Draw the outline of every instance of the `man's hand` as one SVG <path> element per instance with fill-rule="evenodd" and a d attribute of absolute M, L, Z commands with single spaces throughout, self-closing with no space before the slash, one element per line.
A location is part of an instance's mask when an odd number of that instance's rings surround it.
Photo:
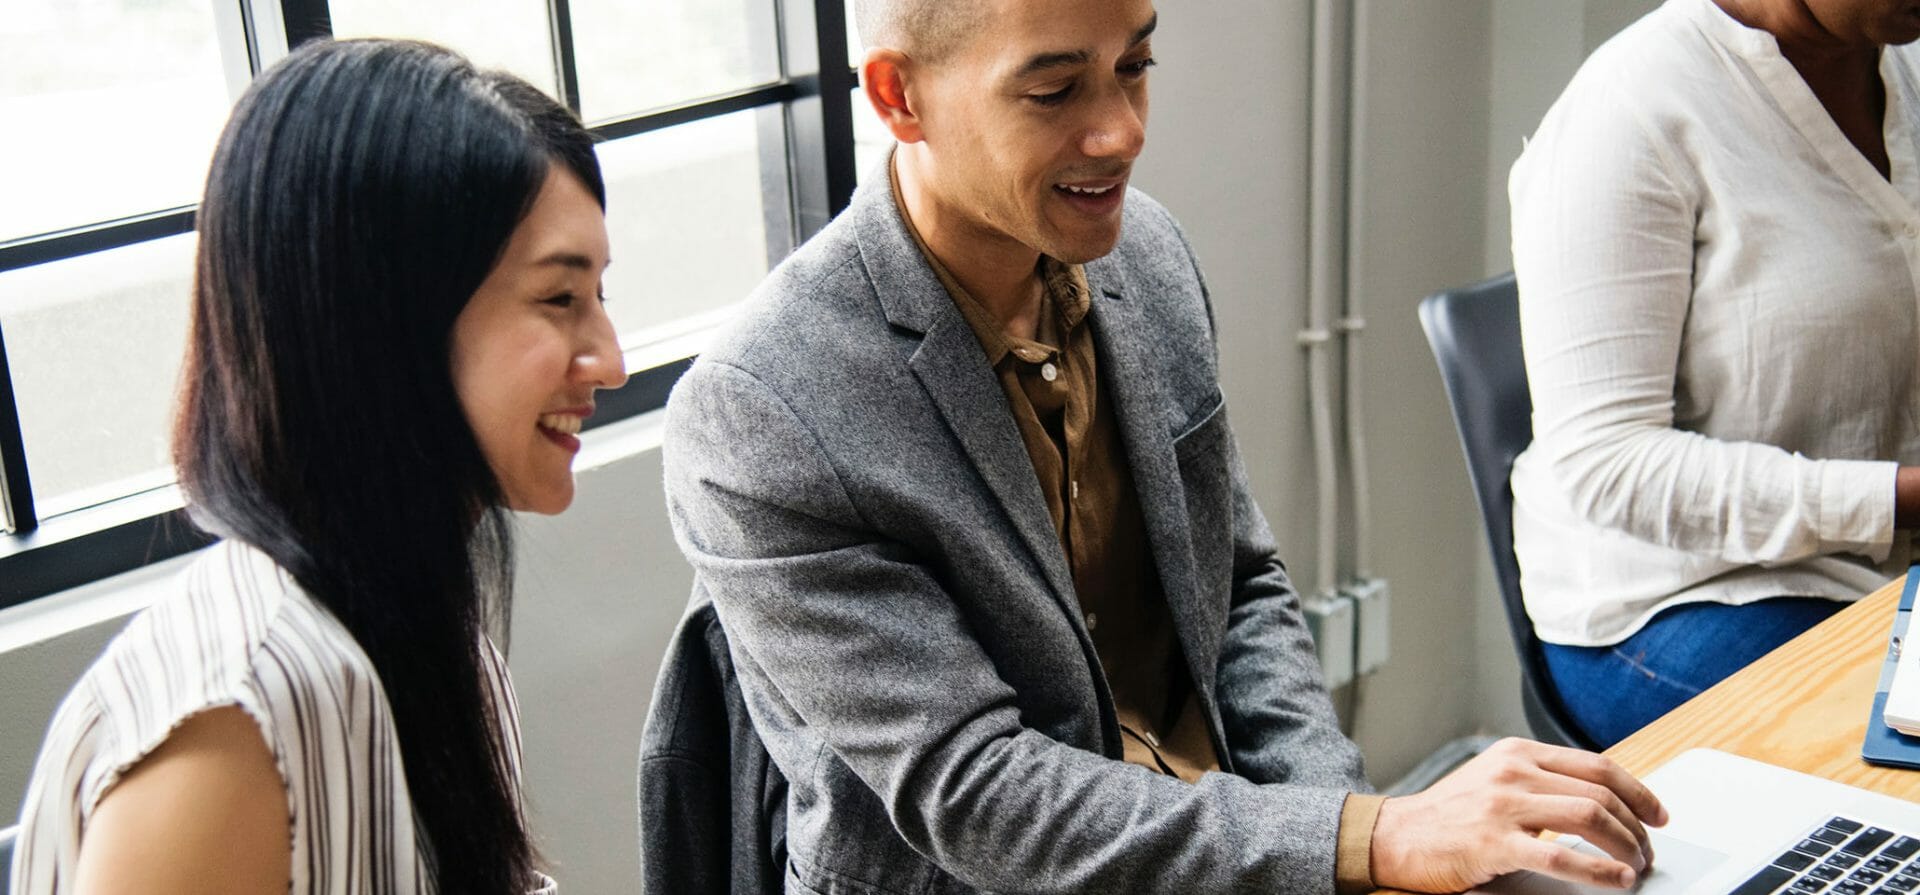
<path fill-rule="evenodd" d="M 1609 887 L 1629 887 L 1654 859 L 1643 823 L 1661 827 L 1667 820 L 1666 811 L 1645 787 L 1610 760 L 1596 754 L 1516 739 L 1502 740 L 1419 794 L 1386 800 L 1380 810 L 1371 846 L 1372 874 L 1377 886 L 1420 892 L 1461 892 L 1513 870 L 1532 870 L 1563 879 Z M 1544 830 L 1578 836 L 1605 852 L 1611 859 L 1579 853 L 1537 835 Z"/>

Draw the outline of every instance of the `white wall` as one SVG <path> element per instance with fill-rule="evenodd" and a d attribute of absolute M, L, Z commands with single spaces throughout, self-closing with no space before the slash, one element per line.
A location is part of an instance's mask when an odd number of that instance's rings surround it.
<path fill-rule="evenodd" d="M 1314 483 L 1307 463 L 1310 447 L 1305 404 L 1305 370 L 1293 336 L 1303 325 L 1307 265 L 1309 0 L 1159 0 L 1151 108 L 1146 146 L 1132 183 L 1157 198 L 1182 222 L 1208 281 L 1221 338 L 1222 376 L 1231 422 L 1246 460 L 1254 491 L 1270 521 L 1295 578 L 1312 581 Z"/>
<path fill-rule="evenodd" d="M 1357 729 L 1380 784 L 1397 777 L 1444 740 L 1482 729 L 1474 672 L 1475 588 L 1470 559 L 1485 550 L 1444 392 L 1416 316 L 1417 301 L 1434 291 L 1482 277 L 1490 7 L 1487 2 L 1410 4 L 1393 0 L 1364 0 L 1357 5 L 1355 158 L 1352 214 L 1356 222 L 1352 290 L 1365 301 L 1363 396 L 1369 430 L 1375 571 L 1391 583 L 1394 614 L 1393 660 L 1366 688 Z"/>
<path fill-rule="evenodd" d="M 579 475 L 576 503 L 565 517 L 527 517 L 523 529 L 510 663 L 521 705 L 529 808 L 545 854 L 570 893 L 628 892 L 638 878 L 638 835 L 634 785 L 640 735 L 662 653 L 686 603 L 693 577 L 673 542 L 664 507 L 657 416 L 622 425 L 622 437 L 637 453 Z"/>
<path fill-rule="evenodd" d="M 1358 150 L 1354 185 L 1358 290 L 1366 302 L 1364 393 L 1374 482 L 1375 566 L 1394 592 L 1393 660 L 1360 688 L 1356 730 L 1376 783 L 1387 784 L 1448 739 L 1485 730 L 1518 732 L 1517 685 L 1454 430 L 1414 310 L 1422 295 L 1506 268 L 1504 168 L 1584 51 L 1649 0 L 1357 0 Z M 1222 330 L 1224 387 L 1256 491 L 1298 580 L 1310 580 L 1315 537 L 1302 360 L 1292 335 L 1304 322 L 1309 0 L 1162 0 L 1149 143 L 1135 182 L 1165 203 L 1185 223 L 1213 289 Z M 525 520 L 511 657 L 525 720 L 529 798 L 545 849 L 570 892 L 623 892 L 637 873 L 632 781 L 640 728 L 661 652 L 684 603 L 690 576 L 671 539 L 662 504 L 654 419 L 639 419 L 590 436 L 589 452 L 602 460 L 581 474 L 578 502 L 564 518 Z M 0 613 L 0 817 L 15 803 L 50 708 L 116 624 L 95 625 L 31 646 L 6 650 L 8 625 L 17 612 Z M 93 590 L 125 591 L 119 580 Z"/>
<path fill-rule="evenodd" d="M 1374 492 L 1374 568 L 1393 588 L 1394 633 L 1390 665 L 1359 686 L 1358 714 L 1351 720 L 1376 784 L 1394 780 L 1444 741 L 1480 730 L 1473 646 L 1476 583 L 1470 557 L 1485 549 L 1470 523 L 1477 521 L 1436 371 L 1414 315 L 1416 300 L 1432 291 L 1482 275 L 1489 5 L 1485 0 L 1410 3 L 1360 0 L 1355 9 L 1359 164 L 1356 170 L 1359 274 L 1351 286 L 1366 297 L 1365 391 Z M 1232 417 L 1259 498 L 1297 582 L 1314 581 L 1314 499 L 1303 360 L 1293 335 L 1305 325 L 1308 83 L 1311 3 L 1250 0 L 1161 0 L 1150 139 L 1135 182 L 1166 204 L 1186 225 L 1214 294 L 1222 334 L 1223 378 Z"/>

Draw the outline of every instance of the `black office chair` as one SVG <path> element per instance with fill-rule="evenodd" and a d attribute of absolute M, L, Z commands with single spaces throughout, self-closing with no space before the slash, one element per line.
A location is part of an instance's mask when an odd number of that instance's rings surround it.
<path fill-rule="evenodd" d="M 1515 459 L 1531 441 L 1531 402 L 1520 339 L 1516 282 L 1511 272 L 1477 284 L 1428 296 L 1419 307 L 1421 322 L 1438 363 L 1460 435 L 1468 469 L 1485 525 L 1509 627 L 1521 665 L 1523 708 L 1536 740 L 1592 750 L 1596 747 L 1573 720 L 1559 696 L 1545 662 L 1544 652 L 1524 608 L 1512 533 L 1512 495 L 1509 478 Z"/>

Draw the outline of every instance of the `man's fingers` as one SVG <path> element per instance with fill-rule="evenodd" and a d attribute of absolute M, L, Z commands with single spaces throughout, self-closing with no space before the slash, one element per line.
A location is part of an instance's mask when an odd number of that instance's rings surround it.
<path fill-rule="evenodd" d="M 1597 754 L 1526 741 L 1516 741 L 1516 758 L 1519 766 L 1514 782 L 1525 791 L 1536 794 L 1574 797 L 1596 803 L 1610 813 L 1637 841 L 1639 854 L 1651 859 L 1650 839 L 1638 814 L 1609 783 L 1646 793 L 1645 788 L 1611 761 Z M 1549 825 L 1552 830 L 1578 832 L 1561 827 Z"/>
<path fill-rule="evenodd" d="M 1516 869 L 1530 870 L 1560 879 L 1610 888 L 1628 888 L 1638 879 L 1633 868 L 1621 862 L 1577 851 L 1550 841 L 1517 833 L 1508 840 Z"/>
<path fill-rule="evenodd" d="M 1612 815 L 1619 825 L 1630 833 L 1636 841 L 1641 854 L 1651 860 L 1651 843 L 1645 827 L 1635 814 L 1614 791 L 1603 785 L 1565 775 L 1543 772 L 1533 784 L 1534 792 L 1543 795 L 1564 796 L 1589 801 L 1599 805 Z M 1558 831 L 1566 831 L 1559 827 L 1549 827 Z"/>
<path fill-rule="evenodd" d="M 1591 799 L 1564 795 L 1535 795 L 1528 800 L 1518 820 L 1528 829 L 1549 829 L 1559 833 L 1577 835 L 1622 863 L 1641 871 L 1647 867 L 1649 858 L 1642 840 L 1605 806 Z"/>
<path fill-rule="evenodd" d="M 1572 795 L 1600 803 L 1613 815 L 1617 822 L 1634 836 L 1645 866 L 1650 865 L 1653 858 L 1650 836 L 1642 822 L 1628 806 L 1611 790 L 1597 784 L 1581 782 L 1574 785 L 1580 790 Z"/>
<path fill-rule="evenodd" d="M 1441 848 L 1408 847 L 1401 864 L 1430 872 L 1435 854 L 1450 854 L 1462 844 L 1483 860 L 1473 862 L 1488 873 L 1500 868 L 1527 870 L 1582 884 L 1612 888 L 1628 888 L 1649 869 L 1653 858 L 1646 826 L 1666 823 L 1666 810 L 1646 787 L 1609 759 L 1594 754 L 1515 739 L 1501 741 L 1418 796 L 1421 821 L 1408 829 L 1439 836 Z M 1577 851 L 1533 835 L 1544 829 L 1580 837 L 1590 844 Z M 1375 844 L 1391 838 L 1388 810 L 1383 807 Z M 1469 885 L 1479 877 L 1469 872 L 1447 882 Z M 1449 830 L 1448 819 L 1472 817 L 1460 830 Z"/>
<path fill-rule="evenodd" d="M 1657 798 L 1639 781 L 1613 761 L 1595 753 L 1541 744 L 1534 755 L 1541 769 L 1603 786 L 1614 792 L 1639 819 L 1654 826 L 1664 826 L 1668 819 L 1666 811 Z"/>

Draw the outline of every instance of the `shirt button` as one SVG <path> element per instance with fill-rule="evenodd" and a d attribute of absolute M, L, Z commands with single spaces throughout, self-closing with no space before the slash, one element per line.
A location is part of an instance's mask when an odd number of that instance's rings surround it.
<path fill-rule="evenodd" d="M 1052 382 L 1056 380 L 1059 374 L 1057 367 L 1051 362 L 1044 364 L 1041 368 L 1041 375 L 1044 380 L 1048 382 Z"/>
<path fill-rule="evenodd" d="M 1144 738 L 1149 745 L 1157 750 L 1162 745 L 1156 735 L 1151 730 L 1144 732 Z"/>
<path fill-rule="evenodd" d="M 1077 501 L 1079 496 L 1080 491 L 1077 479 L 1070 482 L 1069 493 L 1070 499 Z"/>
<path fill-rule="evenodd" d="M 1098 621 L 1097 613 L 1089 612 L 1086 616 L 1086 626 L 1089 632 L 1097 629 Z"/>

